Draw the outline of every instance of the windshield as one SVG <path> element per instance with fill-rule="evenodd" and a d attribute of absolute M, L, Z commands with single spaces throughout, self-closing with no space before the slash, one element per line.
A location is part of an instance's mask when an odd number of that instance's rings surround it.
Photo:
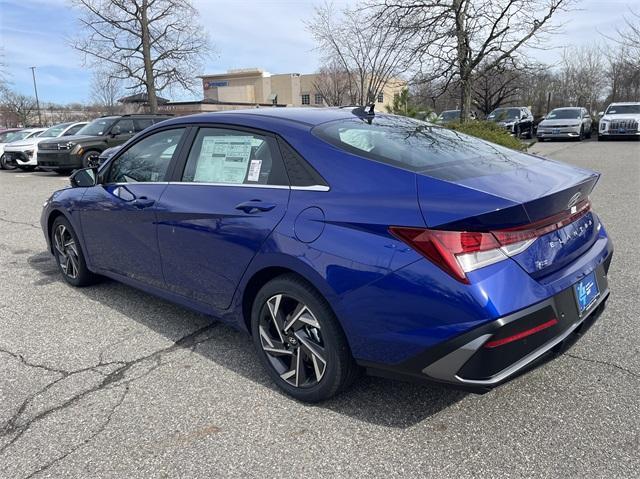
<path fill-rule="evenodd" d="M 97 119 L 88 124 L 78 131 L 77 135 L 101 136 L 106 134 L 115 121 L 115 119 L 111 118 L 100 118 L 102 119 Z"/>
<path fill-rule="evenodd" d="M 312 130 L 315 135 L 333 145 L 347 152 L 373 160 L 443 179 L 451 180 L 497 173 L 543 161 L 491 143 L 438 126 L 409 118 L 383 115 L 376 115 L 371 124 L 360 119 L 339 120 L 319 125 Z"/>
<path fill-rule="evenodd" d="M 577 119 L 581 118 L 581 109 L 557 109 L 552 111 L 547 115 L 546 119 Z"/>
<path fill-rule="evenodd" d="M 10 131 L 8 132 L 0 133 L 0 143 L 7 143 L 13 141 L 13 138 L 15 138 L 18 132 L 14 131 Z"/>
<path fill-rule="evenodd" d="M 439 118 L 441 119 L 448 120 L 453 120 L 459 118 L 460 114 L 460 110 L 453 110 L 449 111 L 444 111 L 440 114 Z"/>
<path fill-rule="evenodd" d="M 640 104 L 635 104 L 631 105 L 612 105 L 607 108 L 606 114 L 640 114 Z"/>
<path fill-rule="evenodd" d="M 519 119 L 521 114 L 520 109 L 516 108 L 498 108 L 489 114 L 488 119 L 490 120 L 499 121 L 508 120 Z"/>
<path fill-rule="evenodd" d="M 23 131 L 11 132 L 10 132 L 5 140 L 5 142 L 12 142 L 24 139 L 31 135 L 33 133 L 28 131 L 22 130 Z"/>
<path fill-rule="evenodd" d="M 60 136 L 66 129 L 66 128 L 71 124 L 67 123 L 66 124 L 62 124 L 56 125 L 43 132 L 40 136 L 41 137 L 46 137 L 51 138 Z"/>

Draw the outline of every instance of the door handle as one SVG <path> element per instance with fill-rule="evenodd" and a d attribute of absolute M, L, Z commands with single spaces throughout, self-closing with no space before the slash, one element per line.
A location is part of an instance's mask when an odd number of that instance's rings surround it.
<path fill-rule="evenodd" d="M 277 204 L 269 203 L 265 203 L 260 200 L 253 200 L 249 201 L 243 202 L 235 206 L 236 209 L 241 210 L 248 214 L 256 213 L 256 212 L 260 211 L 264 212 L 269 211 L 275 208 Z"/>
<path fill-rule="evenodd" d="M 151 206 L 156 202 L 153 200 L 143 196 L 135 199 L 131 202 L 131 204 L 140 209 L 141 209 L 147 208 Z"/>

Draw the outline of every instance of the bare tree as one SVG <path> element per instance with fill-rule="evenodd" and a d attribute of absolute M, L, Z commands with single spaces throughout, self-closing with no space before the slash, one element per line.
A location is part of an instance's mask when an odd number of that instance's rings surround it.
<path fill-rule="evenodd" d="M 571 47 L 564 50 L 561 64 L 560 73 L 564 98 L 571 106 L 587 106 L 593 111 L 601 97 L 605 84 L 605 68 L 602 54 L 600 49 L 596 44 L 577 47 Z"/>
<path fill-rule="evenodd" d="M 198 21 L 198 13 L 188 0 L 72 0 L 73 5 L 80 10 L 81 35 L 72 40 L 72 46 L 84 54 L 85 63 L 103 69 L 106 65 L 115 78 L 127 81 L 129 89 L 145 89 L 151 113 L 157 113 L 157 94 L 165 89 L 177 87 L 192 90 L 203 59 L 210 51 L 208 38 Z"/>
<path fill-rule="evenodd" d="M 523 78 L 533 67 L 521 64 L 513 59 L 509 59 L 509 61 L 495 66 L 493 69 L 487 70 L 482 65 L 479 69 L 482 73 L 476 74 L 472 80 L 472 102 L 479 111 L 485 115 L 487 115 L 497 108 L 503 105 L 509 105 L 518 100 L 521 94 Z M 486 61 L 490 62 L 493 60 L 489 59 Z M 539 65 L 534 68 L 540 68 Z"/>
<path fill-rule="evenodd" d="M 357 101 L 352 94 L 350 87 L 350 81 L 349 74 L 344 68 L 343 64 L 336 59 L 332 59 L 325 65 L 320 68 L 313 84 L 315 90 L 322 95 L 322 97 L 327 106 L 339 106 L 349 104 L 353 104 Z"/>
<path fill-rule="evenodd" d="M 1 92 L 0 102 L 3 106 L 3 109 L 8 116 L 12 116 L 16 122 L 16 126 L 26 126 L 30 124 L 32 116 L 36 110 L 36 103 L 35 98 L 15 92 L 4 87 Z"/>
<path fill-rule="evenodd" d="M 114 76 L 110 73 L 106 71 L 96 70 L 93 75 L 91 83 L 91 100 L 108 114 L 114 114 L 118 109 L 118 99 L 123 96 L 122 80 Z"/>
<path fill-rule="evenodd" d="M 326 4 L 316 8 L 313 20 L 306 26 L 316 41 L 328 69 L 337 67 L 345 73 L 349 99 L 356 104 L 363 105 L 373 102 L 391 80 L 398 77 L 408 69 L 411 59 L 410 51 L 406 47 L 407 40 L 420 32 L 406 32 L 396 29 L 393 24 L 376 22 L 362 10 L 346 8 L 340 11 L 337 19 L 332 5 Z"/>
<path fill-rule="evenodd" d="M 398 31 L 424 32 L 422 36 L 414 36 L 413 50 L 417 60 L 421 62 L 422 71 L 430 72 L 430 78 L 441 78 L 445 84 L 459 83 L 461 121 L 465 121 L 472 102 L 472 83 L 475 76 L 485 75 L 507 59 L 515 57 L 526 47 L 540 47 L 546 34 L 554 32 L 558 27 L 552 24 L 551 19 L 559 12 L 566 9 L 573 0 L 385 0 L 381 1 L 371 0 L 380 22 L 394 23 Z"/>

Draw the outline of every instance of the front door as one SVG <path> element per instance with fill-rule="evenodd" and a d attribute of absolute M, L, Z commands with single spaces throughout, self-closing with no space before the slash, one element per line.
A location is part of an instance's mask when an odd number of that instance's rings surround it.
<path fill-rule="evenodd" d="M 188 298 L 225 310 L 230 304 L 237 285 L 250 262 L 263 245 L 284 215 L 288 204 L 289 192 L 288 180 L 276 141 L 271 136 L 245 131 L 215 128 L 201 128 L 195 138 L 179 181 L 170 183 L 158 204 L 158 238 L 165 279 L 169 289 Z"/>
<path fill-rule="evenodd" d="M 82 200 L 81 219 L 86 248 L 92 267 L 117 274 L 158 287 L 165 287 L 158 248 L 156 218 L 157 205 L 167 186 L 166 177 L 171 160 L 184 133 L 184 127 L 157 132 L 144 138 L 120 154 L 110 163 L 101 184 L 88 189 Z"/>

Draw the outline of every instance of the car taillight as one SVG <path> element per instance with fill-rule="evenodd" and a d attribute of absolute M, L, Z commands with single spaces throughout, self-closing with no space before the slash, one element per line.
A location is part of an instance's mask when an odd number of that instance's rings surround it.
<path fill-rule="evenodd" d="M 590 210 L 590 202 L 585 200 L 569 210 L 537 222 L 514 228 L 483 232 L 467 231 L 454 231 L 420 228 L 391 226 L 388 231 L 426 257 L 456 279 L 464 283 L 470 283 L 466 273 L 491 265 L 523 252 L 539 237 L 561 228 L 577 220 Z"/>

